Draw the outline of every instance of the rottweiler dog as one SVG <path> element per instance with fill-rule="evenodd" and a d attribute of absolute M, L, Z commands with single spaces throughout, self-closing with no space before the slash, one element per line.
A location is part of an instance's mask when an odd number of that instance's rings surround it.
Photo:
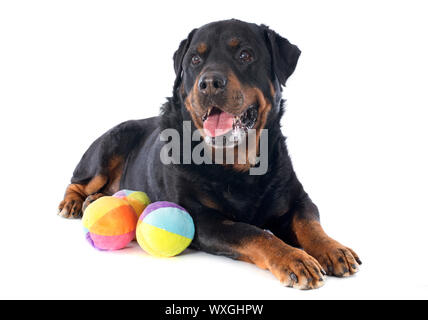
<path fill-rule="evenodd" d="M 318 210 L 296 177 L 280 127 L 280 120 L 284 112 L 282 88 L 295 69 L 300 53 L 297 47 L 268 27 L 232 19 L 210 23 L 192 31 L 180 44 L 173 57 L 176 78 L 173 88 L 173 94 L 162 107 L 159 117 L 124 122 L 113 128 L 92 143 L 77 166 L 59 208 L 59 215 L 68 218 L 80 218 L 86 205 L 102 196 L 111 195 L 121 189 L 146 191 L 152 201 L 172 201 L 187 209 L 194 219 L 196 232 L 191 248 L 252 263 L 271 272 L 286 286 L 303 289 L 317 288 L 323 285 L 327 274 L 343 278 L 357 272 L 361 261 L 354 251 L 328 236 L 320 225 Z M 162 138 L 165 130 L 174 130 L 180 139 L 190 136 L 189 132 L 199 133 L 199 139 L 178 142 L 180 157 L 171 157 L 173 146 L 162 156 L 163 148 L 172 142 L 173 135 Z M 186 148 L 195 154 L 220 158 L 232 150 L 232 161 L 224 163 L 199 161 L 185 156 Z M 260 174 L 251 174 L 251 170 L 260 167 L 263 159 L 268 159 L 266 169 Z M 255 140 L 252 148 L 239 148 L 245 143 L 249 144 L 250 131 Z"/>

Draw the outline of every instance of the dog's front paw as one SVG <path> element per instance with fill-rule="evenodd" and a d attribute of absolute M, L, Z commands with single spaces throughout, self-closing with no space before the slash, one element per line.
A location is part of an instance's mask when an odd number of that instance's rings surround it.
<path fill-rule="evenodd" d="M 58 208 L 58 215 L 65 218 L 74 218 L 76 219 L 81 217 L 82 215 L 82 200 L 80 199 L 65 198 L 60 204 Z"/>
<path fill-rule="evenodd" d="M 269 267 L 270 271 L 286 286 L 301 289 L 313 289 L 318 288 L 324 285 L 324 282 L 326 273 L 318 261 L 303 251 L 295 248 L 293 251 L 284 255 L 280 255 L 272 261 L 270 262 Z"/>
<path fill-rule="evenodd" d="M 359 267 L 362 263 L 357 254 L 353 250 L 349 248 L 344 246 L 338 242 L 332 239 L 329 239 L 319 244 L 312 250 L 309 253 L 318 260 L 318 261 L 327 272 L 327 274 L 339 277 L 346 277 L 351 275 L 359 271 Z"/>

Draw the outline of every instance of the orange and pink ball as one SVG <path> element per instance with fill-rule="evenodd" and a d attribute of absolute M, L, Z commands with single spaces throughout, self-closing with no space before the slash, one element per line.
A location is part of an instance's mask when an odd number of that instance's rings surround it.
<path fill-rule="evenodd" d="M 134 209 L 126 200 L 110 196 L 104 196 L 91 203 L 84 212 L 82 220 L 87 240 L 94 247 L 101 250 L 117 250 L 126 247 L 135 237 L 136 224 L 138 219 Z"/>

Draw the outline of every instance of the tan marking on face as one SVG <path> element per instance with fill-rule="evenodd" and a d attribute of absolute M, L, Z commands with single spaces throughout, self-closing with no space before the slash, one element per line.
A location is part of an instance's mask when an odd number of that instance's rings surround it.
<path fill-rule="evenodd" d="M 204 54 L 207 50 L 207 46 L 206 44 L 202 42 L 203 43 L 199 43 L 197 47 L 197 51 L 200 55 Z"/>
<path fill-rule="evenodd" d="M 256 102 L 257 94 L 252 88 L 243 86 L 233 73 L 228 73 L 228 82 L 226 91 L 226 95 L 224 98 L 225 104 L 219 107 L 224 111 L 233 114 L 238 115 L 245 111 L 247 107 Z M 200 96 L 198 86 L 200 75 L 204 73 L 204 70 L 196 79 L 192 88 L 185 100 L 185 104 L 188 111 L 197 118 L 201 118 L 195 121 L 195 125 L 200 124 L 202 129 L 202 121 L 199 121 L 206 112 L 207 109 L 201 105 Z"/>
<path fill-rule="evenodd" d="M 271 109 L 271 105 L 264 96 L 261 90 L 257 88 L 252 88 L 255 92 L 257 101 L 259 106 L 258 113 L 258 118 L 256 123 L 253 129 L 257 130 L 256 131 L 256 145 L 249 146 L 248 139 L 247 135 L 247 148 L 244 149 L 246 153 L 244 156 L 246 160 L 246 164 L 239 164 L 238 162 L 240 149 L 237 146 L 235 149 L 235 157 L 234 164 L 230 166 L 236 171 L 243 172 L 247 171 L 256 164 L 256 160 L 254 157 L 259 155 L 259 144 L 260 140 L 261 130 L 265 128 L 266 121 L 269 113 Z M 255 146 L 256 150 L 253 150 Z"/>
<path fill-rule="evenodd" d="M 261 131 L 265 126 L 269 112 L 271 109 L 271 105 L 264 96 L 263 92 L 260 89 L 242 85 L 238 78 L 233 73 L 229 73 L 225 100 L 227 102 L 220 108 L 224 111 L 232 114 L 239 115 L 243 113 L 250 106 L 255 103 L 259 105 L 257 121 L 253 129 L 256 129 L 256 150 L 250 150 L 246 147 L 246 154 L 240 157 L 238 145 L 234 150 L 234 164 L 226 164 L 226 152 L 223 152 L 223 160 L 224 165 L 237 171 L 244 172 L 249 170 L 252 166 L 256 164 L 256 159 L 252 155 L 258 155 L 259 151 L 259 140 Z M 200 97 L 197 86 L 200 76 L 198 76 L 191 90 L 186 98 L 184 103 L 186 108 L 189 112 L 196 127 L 200 132 L 202 137 L 205 138 L 202 119 L 207 110 L 201 106 L 199 98 Z M 246 164 L 239 164 L 237 160 L 241 158 L 246 159 Z M 213 147 L 211 152 L 214 158 L 217 149 Z"/>
<path fill-rule="evenodd" d="M 224 112 L 225 111 L 232 114 L 239 115 L 243 113 L 248 107 L 257 102 L 258 92 L 253 88 L 248 86 L 244 86 L 239 80 L 234 73 L 229 73 L 227 79 L 228 77 L 227 92 L 228 90 L 227 105 L 223 107 Z"/>
<path fill-rule="evenodd" d="M 186 98 L 184 102 L 186 108 L 190 114 L 193 121 L 193 122 L 198 129 L 202 130 L 201 133 L 202 135 L 203 128 L 203 124 L 202 120 L 203 112 L 198 108 L 198 104 L 193 103 L 194 97 L 192 91 Z"/>
<path fill-rule="evenodd" d="M 240 41 L 238 38 L 234 37 L 232 38 L 228 41 L 228 45 L 231 47 L 235 47 L 239 45 Z"/>

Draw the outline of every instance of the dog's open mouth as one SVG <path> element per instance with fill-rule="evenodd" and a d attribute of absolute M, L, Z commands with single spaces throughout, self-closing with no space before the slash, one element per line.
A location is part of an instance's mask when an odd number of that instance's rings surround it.
<path fill-rule="evenodd" d="M 210 145 L 218 147 L 230 147 L 239 144 L 250 128 L 251 129 L 256 125 L 258 114 L 258 104 L 256 103 L 251 105 L 241 114 L 237 116 L 223 111 L 215 106 L 209 108 L 202 118 L 204 132 L 206 136 L 205 141 Z"/>

